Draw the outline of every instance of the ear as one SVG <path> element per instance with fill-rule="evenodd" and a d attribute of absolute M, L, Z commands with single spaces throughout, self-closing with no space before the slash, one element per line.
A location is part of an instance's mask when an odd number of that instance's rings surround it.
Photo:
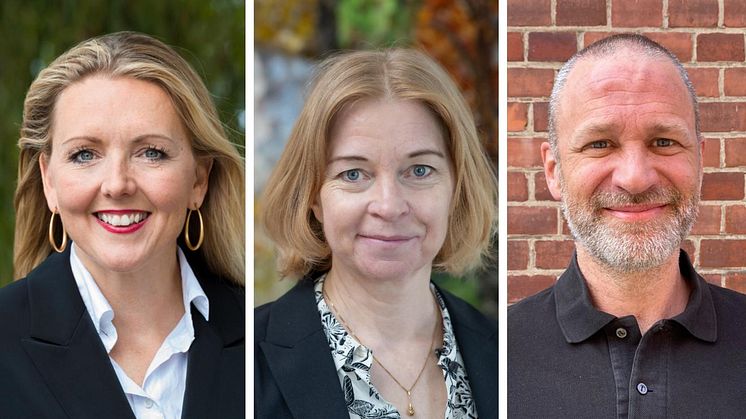
<path fill-rule="evenodd" d="M 555 200 L 561 200 L 560 173 L 558 173 L 558 166 L 554 155 L 548 142 L 541 143 L 541 152 L 547 185 L 550 192 Z"/>
<path fill-rule="evenodd" d="M 700 152 L 700 157 L 699 161 L 700 167 L 700 173 L 702 173 L 704 165 L 703 162 L 704 158 L 705 146 L 705 142 L 704 138 L 700 137 L 699 139 L 698 137 L 699 142 Z"/>
<path fill-rule="evenodd" d="M 208 157 L 205 157 L 196 159 L 195 177 L 195 181 L 192 192 L 192 198 L 189 204 L 196 203 L 197 208 L 201 207 L 208 189 L 210 175 L 213 163 L 213 159 Z"/>
<path fill-rule="evenodd" d="M 314 216 L 319 223 L 323 224 L 323 211 L 322 207 L 319 202 L 319 198 L 318 195 L 311 206 L 311 209 L 314 215 Z"/>
<path fill-rule="evenodd" d="M 44 153 L 40 152 L 38 160 L 42 181 L 44 194 L 46 199 L 49 210 L 53 213 L 58 208 L 56 190 L 53 185 L 49 168 L 48 156 Z"/>

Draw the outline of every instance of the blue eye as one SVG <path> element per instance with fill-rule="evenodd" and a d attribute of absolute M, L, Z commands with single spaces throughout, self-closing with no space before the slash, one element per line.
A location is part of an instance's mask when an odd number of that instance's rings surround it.
<path fill-rule="evenodd" d="M 669 146 L 673 145 L 673 141 L 669 139 L 663 138 L 660 138 L 656 139 L 656 146 L 661 147 L 669 147 Z"/>
<path fill-rule="evenodd" d="M 158 149 L 153 147 L 152 147 L 150 148 L 149 148 L 143 153 L 144 157 L 150 160 L 161 160 L 166 157 L 164 151 Z"/>
<path fill-rule="evenodd" d="M 90 150 L 86 149 L 80 149 L 70 155 L 69 160 L 78 163 L 87 163 L 93 160 L 95 157 L 94 153 Z"/>
<path fill-rule="evenodd" d="M 424 165 L 417 165 L 412 168 L 412 174 L 416 177 L 420 177 L 420 178 L 428 176 L 432 171 L 433 170 L 431 167 Z"/>
<path fill-rule="evenodd" d="M 359 169 L 352 169 L 350 170 L 344 171 L 342 174 L 342 178 L 347 181 L 354 182 L 360 180 L 361 174 Z"/>
<path fill-rule="evenodd" d="M 608 143 L 605 141 L 596 141 L 590 144 L 590 148 L 599 149 L 605 148 L 608 147 Z"/>

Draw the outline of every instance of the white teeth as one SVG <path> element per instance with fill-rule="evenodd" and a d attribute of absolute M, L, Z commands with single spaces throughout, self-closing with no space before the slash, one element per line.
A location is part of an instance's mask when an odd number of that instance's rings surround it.
<path fill-rule="evenodd" d="M 101 213 L 97 213 L 97 217 L 102 221 L 113 226 L 121 227 L 125 227 L 133 224 L 138 223 L 147 217 L 147 213 L 137 212 L 137 213 L 118 215 Z"/>

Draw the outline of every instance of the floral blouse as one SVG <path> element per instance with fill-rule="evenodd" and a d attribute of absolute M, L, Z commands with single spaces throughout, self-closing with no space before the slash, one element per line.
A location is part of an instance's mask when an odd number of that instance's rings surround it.
<path fill-rule="evenodd" d="M 324 300 L 322 291 L 325 276 L 322 276 L 315 285 L 315 296 L 318 310 L 321 316 L 323 328 L 327 338 L 343 391 L 350 419 L 401 419 L 401 415 L 394 406 L 384 399 L 371 382 L 370 370 L 373 362 L 372 351 L 355 340 L 337 319 Z M 431 285 L 441 311 L 444 337 L 441 348 L 437 349 L 438 363 L 442 370 L 448 394 L 445 419 L 475 419 L 477 415 L 463 361 L 459 351 L 448 312 L 443 299 L 432 284 Z"/>

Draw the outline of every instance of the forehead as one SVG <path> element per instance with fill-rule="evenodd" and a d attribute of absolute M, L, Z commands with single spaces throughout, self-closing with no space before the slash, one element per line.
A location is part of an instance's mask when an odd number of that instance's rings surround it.
<path fill-rule="evenodd" d="M 444 134 L 437 119 L 431 110 L 418 101 L 382 98 L 378 99 L 364 99 L 353 103 L 343 108 L 335 119 L 330 134 L 330 142 L 328 148 L 328 154 L 366 149 L 392 148 L 398 150 L 406 151 L 411 148 L 422 147 L 436 148 L 442 151 L 446 149 Z"/>
<path fill-rule="evenodd" d="M 683 125 L 694 134 L 694 110 L 690 95 L 675 66 L 668 59 L 660 57 L 649 57 L 640 52 L 624 50 L 608 56 L 590 57 L 580 60 L 568 76 L 563 94 L 560 101 L 560 112 L 557 119 L 558 135 L 567 134 L 586 122 L 596 123 L 604 125 L 623 125 L 633 122 L 643 127 L 666 125 Z"/>

